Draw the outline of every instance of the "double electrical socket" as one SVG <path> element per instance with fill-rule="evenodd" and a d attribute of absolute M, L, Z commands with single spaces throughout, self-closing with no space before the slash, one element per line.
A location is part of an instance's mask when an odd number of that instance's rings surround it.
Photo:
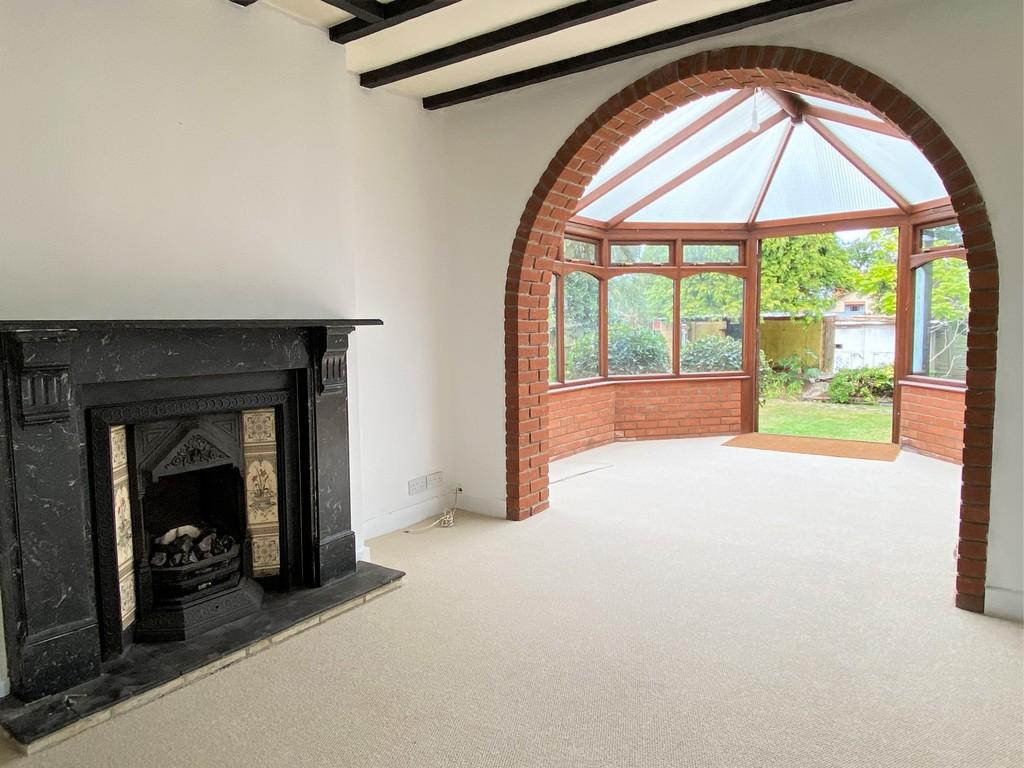
<path fill-rule="evenodd" d="M 441 470 L 424 476 L 419 476 L 408 481 L 408 495 L 413 496 L 427 491 L 439 488 L 444 485 L 444 474 Z"/>

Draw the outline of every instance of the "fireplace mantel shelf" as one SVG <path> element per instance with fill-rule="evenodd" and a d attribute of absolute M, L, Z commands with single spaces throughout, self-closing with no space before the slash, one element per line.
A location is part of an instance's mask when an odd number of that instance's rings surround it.
<path fill-rule="evenodd" d="M 107 328 L 130 329 L 196 329 L 295 328 L 382 326 L 384 320 L 372 318 L 342 318 L 312 319 L 100 319 L 78 320 L 65 319 L 47 320 L 0 320 L 0 331 L 46 331 L 98 330 Z"/>

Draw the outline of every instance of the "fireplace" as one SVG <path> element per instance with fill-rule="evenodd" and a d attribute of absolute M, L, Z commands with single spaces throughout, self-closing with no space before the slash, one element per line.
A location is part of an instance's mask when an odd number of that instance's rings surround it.
<path fill-rule="evenodd" d="M 146 423 L 111 429 L 112 484 L 123 465 L 135 479 L 120 499 L 130 507 L 119 511 L 116 493 L 114 515 L 119 558 L 124 538 L 139 539 L 137 565 L 132 568 L 133 584 L 119 582 L 122 610 L 126 602 L 136 606 L 134 639 L 140 641 L 181 640 L 257 611 L 262 601 L 262 587 L 253 577 L 275 575 L 279 566 L 279 506 L 277 502 L 278 458 L 276 454 L 275 416 L 272 409 Z M 125 590 L 135 587 L 136 595 L 126 601 Z M 130 430 L 133 450 L 127 451 Z M 139 508 L 136 516 L 130 513 L 131 506 Z"/>
<path fill-rule="evenodd" d="M 7 650 L 13 690 L 23 702 L 61 692 L 95 678 L 137 646 L 173 643 L 179 658 L 215 629 L 259 618 L 271 601 L 279 615 L 287 615 L 288 598 L 353 576 L 357 570 L 350 518 L 346 357 L 349 334 L 358 326 L 380 323 L 368 320 L 294 321 L 176 321 L 0 322 L 3 380 L 0 415 L 0 586 L 3 590 Z"/>

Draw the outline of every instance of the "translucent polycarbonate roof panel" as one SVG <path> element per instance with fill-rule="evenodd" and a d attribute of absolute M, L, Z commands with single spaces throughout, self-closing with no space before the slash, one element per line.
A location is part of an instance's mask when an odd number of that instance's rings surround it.
<path fill-rule="evenodd" d="M 734 139 L 749 131 L 755 106 L 757 119 L 762 122 L 780 111 L 778 104 L 766 94 L 759 93 L 756 98 L 747 101 L 723 115 L 699 132 L 589 205 L 578 213 L 582 216 L 602 221 L 608 221 L 651 192 L 724 146 Z M 591 184 L 588 191 L 596 186 Z"/>
<path fill-rule="evenodd" d="M 945 197 L 947 193 L 939 177 L 930 163 L 916 147 L 909 141 L 823 119 L 823 124 L 899 193 L 911 203 L 919 203 Z"/>
<path fill-rule="evenodd" d="M 657 120 L 637 134 L 618 150 L 600 169 L 592 180 L 588 190 L 598 186 L 649 152 L 674 135 L 685 129 L 695 121 L 734 94 L 736 91 L 725 91 L 692 101 Z"/>
<path fill-rule="evenodd" d="M 797 124 L 767 194 L 757 220 L 762 221 L 887 208 L 892 208 L 896 205 L 864 175 L 806 124 Z"/>
<path fill-rule="evenodd" d="M 885 121 L 868 110 L 829 99 L 796 93 L 792 95 L 813 107 L 824 107 L 838 114 L 836 120 L 820 118 L 821 125 L 850 150 L 837 151 L 806 122 L 796 124 L 757 219 L 763 221 L 896 208 L 896 204 L 845 156 L 856 156 L 909 202 L 918 203 L 945 198 L 946 193 L 932 166 L 909 140 L 841 122 L 848 116 L 883 125 Z M 745 222 L 768 173 L 787 123 L 782 123 L 719 159 L 716 163 L 628 217 L 631 222 L 725 223 Z M 758 89 L 755 96 L 739 104 L 579 211 L 581 217 L 607 222 L 615 219 L 701 161 L 750 132 L 752 119 L 761 122 L 781 113 L 781 108 L 768 91 Z M 733 89 L 689 103 L 654 122 L 625 145 L 597 173 L 586 190 L 587 194 L 648 155 L 651 151 L 738 93 Z"/>
<path fill-rule="evenodd" d="M 829 99 L 821 98 L 803 94 L 794 94 L 810 105 L 830 109 L 834 111 L 883 123 L 884 121 L 869 110 Z"/>
<path fill-rule="evenodd" d="M 727 223 L 746 222 L 751 212 L 778 148 L 786 131 L 788 120 L 762 132 L 762 134 L 627 219 L 639 222 L 694 222 Z"/>

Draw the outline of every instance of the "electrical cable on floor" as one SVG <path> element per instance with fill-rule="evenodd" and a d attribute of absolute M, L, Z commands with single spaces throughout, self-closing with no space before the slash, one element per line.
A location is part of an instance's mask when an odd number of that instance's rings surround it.
<path fill-rule="evenodd" d="M 428 525 L 417 528 L 404 529 L 403 533 L 423 533 L 437 526 L 444 528 L 449 528 L 454 526 L 455 522 L 455 513 L 457 508 L 459 493 L 463 490 L 457 486 L 455 490 L 454 504 L 450 507 L 446 507 L 439 517 Z"/>

